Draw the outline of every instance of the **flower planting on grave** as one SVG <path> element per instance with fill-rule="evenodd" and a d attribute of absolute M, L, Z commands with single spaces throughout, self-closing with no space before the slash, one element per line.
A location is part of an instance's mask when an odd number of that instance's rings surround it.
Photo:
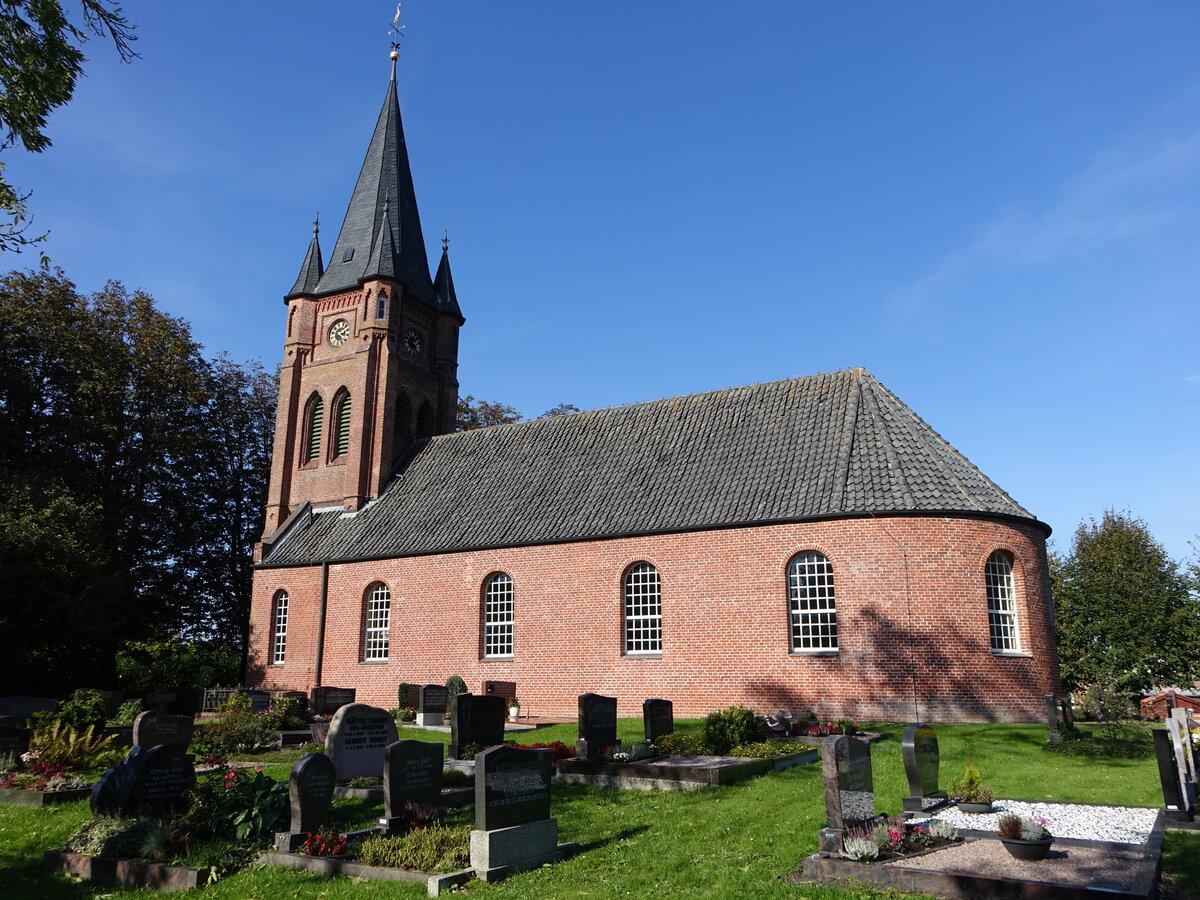
<path fill-rule="evenodd" d="M 524 744 L 513 741 L 504 742 L 509 746 L 524 749 L 549 749 L 552 754 L 552 760 L 557 761 L 563 759 L 575 758 L 575 748 L 566 744 L 560 740 L 556 740 L 548 743 L 538 742 L 528 744 Z"/>
<path fill-rule="evenodd" d="M 251 711 L 251 702 L 247 695 L 239 692 L 232 695 L 218 711 L 220 717 L 217 721 L 204 725 L 196 740 L 209 756 L 229 756 L 233 754 L 261 752 L 277 745 L 280 722 L 280 716 L 270 712 L 272 707 L 258 713 Z"/>
<path fill-rule="evenodd" d="M 326 832 L 322 831 L 308 833 L 298 852 L 307 856 L 336 857 L 347 855 L 349 851 L 349 841 L 345 836 L 334 832 Z"/>
<path fill-rule="evenodd" d="M 950 795 L 960 802 L 970 804 L 991 805 L 995 798 L 995 792 L 983 783 L 981 775 L 977 767 L 968 763 L 964 768 L 962 776 L 951 783 Z"/>
<path fill-rule="evenodd" d="M 377 835 L 365 839 L 356 851 L 357 859 L 365 865 L 404 869 L 432 873 L 445 873 L 465 868 L 470 862 L 470 826 L 451 827 L 435 824 L 428 827 L 415 829 L 400 835 Z"/>
<path fill-rule="evenodd" d="M 849 829 L 843 841 L 843 856 L 860 862 L 887 861 L 945 846 L 960 840 L 956 829 L 944 821 L 935 819 L 927 825 L 891 824 L 863 825 Z"/>
<path fill-rule="evenodd" d="M 1052 837 L 1051 833 L 1048 828 L 1048 822 L 1045 818 L 1038 816 L 1021 816 L 1013 814 L 1006 814 L 999 818 L 997 824 L 997 832 L 1001 837 L 1013 840 L 1039 841 Z"/>

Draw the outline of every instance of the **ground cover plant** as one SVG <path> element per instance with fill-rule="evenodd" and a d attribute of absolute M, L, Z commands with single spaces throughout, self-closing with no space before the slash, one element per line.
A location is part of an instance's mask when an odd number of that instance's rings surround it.
<path fill-rule="evenodd" d="M 473 884 L 467 893 L 516 900 L 655 895 L 656 899 L 754 897 L 823 900 L 906 897 L 893 891 L 849 890 L 787 883 L 779 879 L 816 849 L 816 831 L 824 819 L 820 766 L 808 765 L 724 788 L 694 792 L 641 792 L 555 784 L 552 813 L 559 822 L 560 840 L 579 841 L 584 852 L 566 862 L 527 873 L 499 885 Z M 1044 752 L 1046 727 L 1033 725 L 937 725 L 945 781 L 961 771 L 969 757 L 999 797 L 1159 806 L 1162 801 L 1154 759 L 1075 758 Z M 87 897 L 159 897 L 148 891 L 122 891 L 72 882 L 41 869 L 41 852 L 59 847 L 88 815 L 83 801 L 44 809 L 0 807 L 0 896 L 74 900 Z M 423 884 L 359 883 L 347 878 L 323 878 L 277 868 L 247 868 L 204 889 L 204 897 L 216 900 L 291 898 L 333 900 L 424 897 Z M 897 813 L 908 790 L 900 750 L 901 726 L 869 726 L 888 735 L 872 749 L 878 808 Z M 1200 834 L 1168 832 L 1164 868 L 1178 900 L 1200 891 Z M 336 800 L 334 828 L 342 832 L 371 825 L 382 807 L 361 800 Z M 521 735 L 526 740 L 575 742 L 574 723 Z M 617 731 L 624 741 L 641 741 L 641 719 L 621 719 Z M 445 734 L 408 728 L 401 738 L 445 741 Z M 285 780 L 291 764 L 263 766 L 264 775 Z M 447 815 L 448 828 L 469 824 L 469 809 Z M 676 719 L 678 733 L 699 733 L 701 721 Z"/>

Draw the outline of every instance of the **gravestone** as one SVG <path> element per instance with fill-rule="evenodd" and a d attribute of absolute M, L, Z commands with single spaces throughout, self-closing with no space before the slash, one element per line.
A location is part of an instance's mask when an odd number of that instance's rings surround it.
<path fill-rule="evenodd" d="M 0 757 L 11 756 L 17 759 L 28 750 L 30 739 L 32 733 L 30 729 L 19 727 L 14 724 L 0 725 Z M 20 722 L 25 720 L 13 716 L 13 722 Z"/>
<path fill-rule="evenodd" d="M 1157 765 L 1164 798 L 1165 816 L 1169 822 L 1191 822 L 1194 817 L 1195 792 L 1181 777 L 1182 768 L 1176 754 L 1171 735 L 1168 730 L 1156 729 L 1152 731 L 1154 739 Z"/>
<path fill-rule="evenodd" d="M 344 782 L 357 777 L 380 777 L 383 773 L 384 749 L 397 739 L 395 720 L 387 711 L 361 703 L 352 703 L 341 707 L 333 716 L 326 741 L 326 753 L 333 763 L 338 781 Z"/>
<path fill-rule="evenodd" d="M 578 738 L 576 746 L 576 758 L 594 760 L 600 758 L 606 750 L 612 751 L 620 748 L 620 743 L 617 738 L 617 698 L 590 693 L 578 696 Z"/>
<path fill-rule="evenodd" d="M 301 757 L 292 768 L 289 781 L 290 820 L 289 831 L 277 833 L 275 840 L 276 849 L 280 852 L 293 852 L 304 840 L 308 833 L 319 831 L 328 822 L 336 778 L 336 773 L 333 763 L 326 754 L 310 753 Z"/>
<path fill-rule="evenodd" d="M 506 702 L 517 698 L 517 683 L 508 681 L 485 681 L 484 686 L 484 693 L 488 695 L 501 696 Z"/>
<path fill-rule="evenodd" d="M 153 692 L 146 696 L 145 700 L 151 711 L 157 712 L 163 714 L 167 714 L 170 704 L 177 699 L 176 693 L 171 690 L 169 685 L 165 683 L 158 683 Z"/>
<path fill-rule="evenodd" d="M 910 723 L 902 734 L 902 752 L 911 795 L 903 799 L 904 811 L 921 812 L 935 809 L 949 802 L 946 792 L 938 789 L 939 761 L 939 747 L 935 729 L 923 723 Z"/>
<path fill-rule="evenodd" d="M 443 725 L 448 702 L 448 693 L 444 685 L 427 684 L 420 687 L 418 694 L 417 714 L 416 721 L 417 725 Z"/>
<path fill-rule="evenodd" d="M 847 736 L 832 736 L 822 739 L 821 744 L 827 823 L 819 832 L 820 851 L 825 854 L 841 852 L 843 837 L 850 828 L 872 822 L 875 816 L 870 744 Z"/>
<path fill-rule="evenodd" d="M 673 711 L 673 702 L 663 699 L 648 699 L 643 702 L 643 718 L 645 739 L 646 743 L 654 743 L 658 737 L 674 732 Z"/>
<path fill-rule="evenodd" d="M 1177 748 L 1176 752 L 1182 757 L 1189 780 L 1195 784 L 1200 778 L 1197 768 L 1197 759 L 1195 747 L 1191 741 L 1189 719 L 1190 711 L 1184 708 L 1176 707 L 1170 713 L 1168 728 L 1172 735 L 1172 740 Z M 1175 720 L 1179 724 L 1173 728 L 1170 724 L 1170 720 Z"/>
<path fill-rule="evenodd" d="M 271 705 L 272 699 L 270 693 L 264 690 L 247 690 L 245 692 L 250 701 L 250 712 L 260 712 L 267 709 Z"/>
<path fill-rule="evenodd" d="M 486 881 L 493 881 L 512 872 L 535 867 L 562 857 L 568 848 L 557 844 L 557 821 L 550 817 L 552 762 L 551 751 L 496 746 L 482 752 L 476 758 L 475 828 L 471 833 L 471 864 L 478 877 Z"/>
<path fill-rule="evenodd" d="M 443 762 L 443 746 L 439 744 L 405 739 L 389 745 L 385 751 L 383 782 L 384 796 L 384 818 L 378 822 L 390 834 L 401 832 L 404 827 L 403 811 L 406 805 L 439 806 L 441 801 Z"/>
<path fill-rule="evenodd" d="M 313 715 L 332 716 L 342 706 L 356 702 L 356 688 L 342 688 L 323 686 L 313 689 L 311 708 Z"/>
<path fill-rule="evenodd" d="M 0 716 L 12 716 L 22 721 L 30 718 L 34 713 L 43 712 L 53 712 L 57 707 L 58 701 L 52 698 L 46 698 L 22 695 L 0 698 Z"/>
<path fill-rule="evenodd" d="M 180 746 L 160 745 L 149 748 L 141 746 L 132 748 L 124 760 L 106 771 L 93 788 L 91 798 L 91 808 L 94 815 L 133 816 L 142 814 L 163 815 L 185 808 L 188 802 L 187 794 L 196 780 L 192 758 Z"/>
<path fill-rule="evenodd" d="M 1058 720 L 1059 708 L 1055 695 L 1056 694 L 1050 693 L 1045 695 L 1045 702 L 1049 733 L 1048 734 L 1048 743 L 1056 744 L 1062 742 L 1062 736 L 1059 731 L 1059 724 Z"/>
<path fill-rule="evenodd" d="M 176 746 L 185 750 L 190 746 L 194 729 L 194 720 L 189 716 L 172 716 L 149 711 L 138 714 L 133 725 L 132 740 L 133 746 L 152 747 L 162 745 Z"/>
<path fill-rule="evenodd" d="M 475 695 L 468 693 L 461 693 L 455 696 L 451 710 L 451 739 L 448 751 L 449 757 L 457 759 L 465 746 L 472 744 L 482 748 L 503 743 L 506 712 L 506 701 L 503 697 L 494 695 Z"/>

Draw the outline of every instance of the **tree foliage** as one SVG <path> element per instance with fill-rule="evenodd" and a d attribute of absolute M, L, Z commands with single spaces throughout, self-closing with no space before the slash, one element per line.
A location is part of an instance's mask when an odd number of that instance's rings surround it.
<path fill-rule="evenodd" d="M 0 550 L 0 630 L 22 635 L 17 653 L 0 660 L 0 672 L 36 674 L 43 659 L 56 659 L 55 673 L 69 682 L 72 668 L 105 677 L 98 667 L 111 658 L 118 638 L 141 640 L 176 634 L 243 643 L 248 609 L 251 545 L 261 524 L 273 423 L 275 385 L 257 364 L 241 366 L 223 357 L 207 363 L 186 322 L 157 310 L 151 297 L 113 282 L 91 296 L 81 294 L 61 272 L 12 273 L 0 279 L 0 533 L 15 535 Z"/>
<path fill-rule="evenodd" d="M 495 401 L 477 400 L 470 394 L 459 398 L 456 419 L 456 430 L 464 431 L 497 425 L 519 422 L 523 418 L 515 408 Z"/>
<path fill-rule="evenodd" d="M 72 23 L 59 0 L 5 0 L 0 5 L 0 152 L 20 144 L 27 151 L 40 153 L 52 144 L 44 129 L 50 111 L 70 101 L 85 58 L 80 46 L 92 37 L 108 38 L 124 62 L 138 57 L 132 48 L 133 29 L 120 8 L 108 0 L 79 0 L 81 24 Z M 20 252 L 21 248 L 44 240 L 46 235 L 28 236 L 27 201 L 29 196 L 7 182 L 0 162 L 0 213 L 9 219 L 0 224 L 0 249 Z"/>
<path fill-rule="evenodd" d="M 1187 682 L 1200 673 L 1200 606 L 1189 594 L 1187 580 L 1152 535 L 1145 523 L 1126 512 L 1107 510 L 1099 523 L 1093 519 L 1081 524 L 1074 534 L 1070 554 L 1051 556 L 1051 575 L 1063 686 L 1071 690 L 1098 683 L 1110 684 L 1133 695 L 1153 686 Z"/>

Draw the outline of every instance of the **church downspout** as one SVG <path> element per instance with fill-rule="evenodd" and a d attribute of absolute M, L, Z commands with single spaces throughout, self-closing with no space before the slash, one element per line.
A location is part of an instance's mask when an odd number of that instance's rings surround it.
<path fill-rule="evenodd" d="M 322 670 L 327 611 L 329 567 L 329 562 L 323 562 L 322 565 L 319 616 L 316 641 L 316 648 L 314 672 L 314 687 L 320 687 L 322 683 Z"/>

